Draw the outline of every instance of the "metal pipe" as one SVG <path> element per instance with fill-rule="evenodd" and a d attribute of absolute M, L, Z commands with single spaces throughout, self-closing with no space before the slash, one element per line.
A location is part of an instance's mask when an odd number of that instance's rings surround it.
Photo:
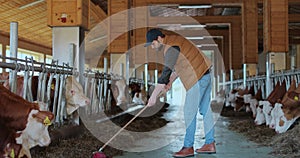
<path fill-rule="evenodd" d="M 234 75 L 233 69 L 230 69 L 230 84 L 231 82 L 230 87 L 231 91 L 233 88 L 233 83 L 234 77 L 233 73 Z"/>
<path fill-rule="evenodd" d="M 130 71 L 130 56 L 131 52 L 130 51 L 126 53 L 126 65 L 125 70 L 126 76 L 125 74 L 126 84 L 129 85 Z"/>
<path fill-rule="evenodd" d="M 16 58 L 17 58 L 18 41 L 18 22 L 11 22 L 10 25 L 10 56 Z M 17 80 L 16 79 L 17 75 L 17 71 L 16 70 L 9 72 L 9 78 L 10 78 L 9 82 L 10 90 L 14 93 L 16 93 Z M 16 66 L 17 62 L 15 61 L 11 62 L 14 63 Z"/>
<path fill-rule="evenodd" d="M 271 90 L 271 80 L 272 82 L 271 77 L 271 73 L 272 71 L 271 68 L 272 70 L 271 65 L 271 53 L 267 53 L 266 56 L 266 86 L 265 84 L 266 88 L 266 92 L 265 95 L 268 96 L 270 94 Z"/>
<path fill-rule="evenodd" d="M 108 58 L 104 57 L 104 73 L 107 74 L 108 72 L 107 59 Z"/>
<path fill-rule="evenodd" d="M 144 79 L 145 87 L 145 91 L 148 91 L 148 64 L 145 64 L 144 69 L 144 73 L 145 71 L 144 75 L 145 81 Z"/>
<path fill-rule="evenodd" d="M 19 71 L 23 71 L 29 69 L 32 69 L 32 66 L 27 66 L 28 68 L 23 64 L 18 64 L 18 67 L 16 64 L 12 63 L 10 63 L 0 62 L 0 67 L 4 68 L 8 68 L 14 70 L 18 69 Z M 62 74 L 68 74 L 72 75 L 73 73 L 72 71 L 68 70 L 64 70 L 63 72 L 58 69 L 46 68 L 47 70 L 47 72 L 54 73 L 56 70 L 57 72 L 55 73 Z M 35 71 L 39 72 L 43 72 L 44 71 L 42 67 L 34 67 L 36 66 L 33 67 Z M 69 68 L 70 70 L 70 67 Z"/>
<path fill-rule="evenodd" d="M 243 83 L 244 89 L 247 85 L 246 86 L 247 75 L 247 64 L 243 64 Z"/>
<path fill-rule="evenodd" d="M 68 47 L 69 49 L 68 48 L 69 52 L 69 60 L 70 58 L 69 63 L 71 65 L 69 66 L 74 67 L 76 52 L 76 50 L 75 52 L 76 47 L 74 43 L 69 43 Z"/>
<path fill-rule="evenodd" d="M 156 68 L 154 71 L 154 83 L 157 84 L 158 82 L 158 70 Z"/>
<path fill-rule="evenodd" d="M 222 86 L 223 84 L 222 89 L 225 90 L 226 86 L 225 88 L 226 77 L 226 73 L 224 71 L 223 76 Z"/>

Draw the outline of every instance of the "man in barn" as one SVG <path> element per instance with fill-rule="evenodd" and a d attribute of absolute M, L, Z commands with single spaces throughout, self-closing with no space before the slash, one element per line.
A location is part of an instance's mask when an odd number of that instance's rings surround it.
<path fill-rule="evenodd" d="M 173 154 L 173 157 L 179 157 L 194 156 L 194 140 L 196 128 L 197 114 L 198 110 L 202 116 L 203 115 L 205 138 L 205 144 L 200 148 L 195 150 L 198 153 L 216 153 L 216 150 L 214 136 L 214 121 L 210 105 L 211 85 L 212 84 L 210 72 L 211 62 L 197 47 L 184 37 L 174 33 L 166 31 L 163 34 L 160 29 L 153 28 L 148 31 L 146 35 L 147 42 L 144 47 L 152 46 L 151 48 L 164 54 L 164 67 L 161 75 L 158 80 L 158 83 L 148 101 L 148 106 L 152 106 L 155 105 L 157 97 L 161 91 L 166 91 L 170 89 L 172 83 L 176 78 L 178 76 L 182 82 L 186 90 L 186 95 L 184 107 L 184 115 L 186 130 L 183 146 L 181 150 Z"/>

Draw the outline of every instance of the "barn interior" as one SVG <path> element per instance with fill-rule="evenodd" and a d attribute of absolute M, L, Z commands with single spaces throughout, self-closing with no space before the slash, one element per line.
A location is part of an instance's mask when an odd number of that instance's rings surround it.
<path fill-rule="evenodd" d="M 217 154 L 213 155 L 194 155 L 198 157 L 249 157 L 255 156 L 260 157 L 296 157 L 300 155 L 298 148 L 298 137 L 288 142 L 283 140 L 299 130 L 296 119 L 300 116 L 295 116 L 295 127 L 282 134 L 278 134 L 267 127 L 255 125 L 253 117 L 249 119 L 250 114 L 243 109 L 239 111 L 228 111 L 223 115 L 226 99 L 231 90 L 240 88 L 244 90 L 253 86 L 254 95 L 261 89 L 263 99 L 268 99 L 271 93 L 276 90 L 275 86 L 278 81 L 281 85 L 286 80 L 286 91 L 290 88 L 293 78 L 298 86 L 300 81 L 300 0 L 161 0 L 0 0 L 0 74 L 7 72 L 11 75 L 30 76 L 32 70 L 33 75 L 40 76 L 49 72 L 57 79 L 55 74 L 80 74 L 77 79 L 83 86 L 84 93 L 91 101 L 92 106 L 83 110 L 81 118 L 87 128 L 96 125 L 83 119 L 87 114 L 97 120 L 99 116 L 107 117 L 114 116 L 118 111 L 112 111 L 108 114 L 106 110 L 111 109 L 114 105 L 113 95 L 108 87 L 114 77 L 123 77 L 128 85 L 132 83 L 138 84 L 143 91 L 148 92 L 151 85 L 155 85 L 163 67 L 164 57 L 153 50 L 144 46 L 147 31 L 151 28 L 159 28 L 167 33 L 171 32 L 179 34 L 189 40 L 212 61 L 212 91 L 211 95 L 214 105 L 215 115 Z M 123 141 L 128 142 L 137 139 L 142 139 L 128 149 L 109 147 L 105 151 L 116 157 L 171 157 L 172 153 L 182 146 L 183 135 L 184 131 L 177 131 L 177 124 L 172 124 L 176 119 L 183 124 L 182 118 L 175 118 L 184 102 L 186 92 L 180 80 L 176 80 L 173 84 L 172 88 L 161 101 L 166 101 L 169 106 L 165 106 L 149 120 L 140 120 L 128 128 L 134 131 L 135 127 L 144 128 L 150 131 L 159 127 L 144 127 L 139 124 L 153 124 L 164 127 L 162 132 L 166 138 L 168 132 L 173 131 L 171 138 L 172 142 L 161 142 L 161 148 L 154 146 L 143 148 L 143 141 L 156 142 L 163 138 L 154 136 L 148 137 L 143 135 L 134 137 L 129 133 L 123 134 Z M 32 157 L 85 157 L 102 146 L 112 135 L 107 136 L 99 141 L 91 135 L 90 131 L 97 131 L 103 129 L 85 129 L 85 135 L 77 134 L 77 130 L 82 132 L 82 128 L 75 127 L 73 135 L 67 138 L 60 138 L 48 147 L 31 149 Z M 113 122 L 121 127 L 131 118 L 132 111 L 120 117 L 112 118 Z M 63 116 L 57 115 L 56 126 L 49 130 L 55 134 L 60 133 L 64 121 Z M 195 138 L 201 140 L 194 145 L 199 146 L 203 143 L 203 129 L 201 128 Z M 76 145 L 81 151 L 70 153 L 71 144 Z M 117 129 L 111 131 L 106 128 L 103 133 L 115 133 Z M 121 137 L 112 144 L 120 144 Z M 257 136 L 250 133 L 268 133 Z M 75 143 L 79 139 L 85 139 L 86 141 Z M 79 143 L 85 144 L 83 148 Z M 137 153 L 133 151 L 144 151 Z"/>

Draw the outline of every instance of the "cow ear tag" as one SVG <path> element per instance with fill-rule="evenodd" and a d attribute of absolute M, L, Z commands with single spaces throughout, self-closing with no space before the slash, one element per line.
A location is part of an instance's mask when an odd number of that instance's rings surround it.
<path fill-rule="evenodd" d="M 296 101 L 300 100 L 299 99 L 298 96 L 295 96 L 294 99 Z"/>
<path fill-rule="evenodd" d="M 15 158 L 15 154 L 14 149 L 12 149 L 10 155 L 11 158 Z"/>
<path fill-rule="evenodd" d="M 48 117 L 47 115 L 43 122 L 45 124 L 43 125 L 50 126 L 51 124 L 51 122 L 49 118 Z"/>

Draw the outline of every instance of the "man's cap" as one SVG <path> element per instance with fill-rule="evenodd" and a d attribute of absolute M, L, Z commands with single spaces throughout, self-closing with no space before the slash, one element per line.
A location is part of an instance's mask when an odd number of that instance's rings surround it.
<path fill-rule="evenodd" d="M 158 29 L 153 28 L 155 29 L 150 29 L 147 33 L 146 35 L 147 43 L 145 43 L 144 47 L 147 47 L 151 45 L 153 41 L 153 40 L 157 40 L 158 36 L 162 36 L 161 37 L 165 35 Z"/>

